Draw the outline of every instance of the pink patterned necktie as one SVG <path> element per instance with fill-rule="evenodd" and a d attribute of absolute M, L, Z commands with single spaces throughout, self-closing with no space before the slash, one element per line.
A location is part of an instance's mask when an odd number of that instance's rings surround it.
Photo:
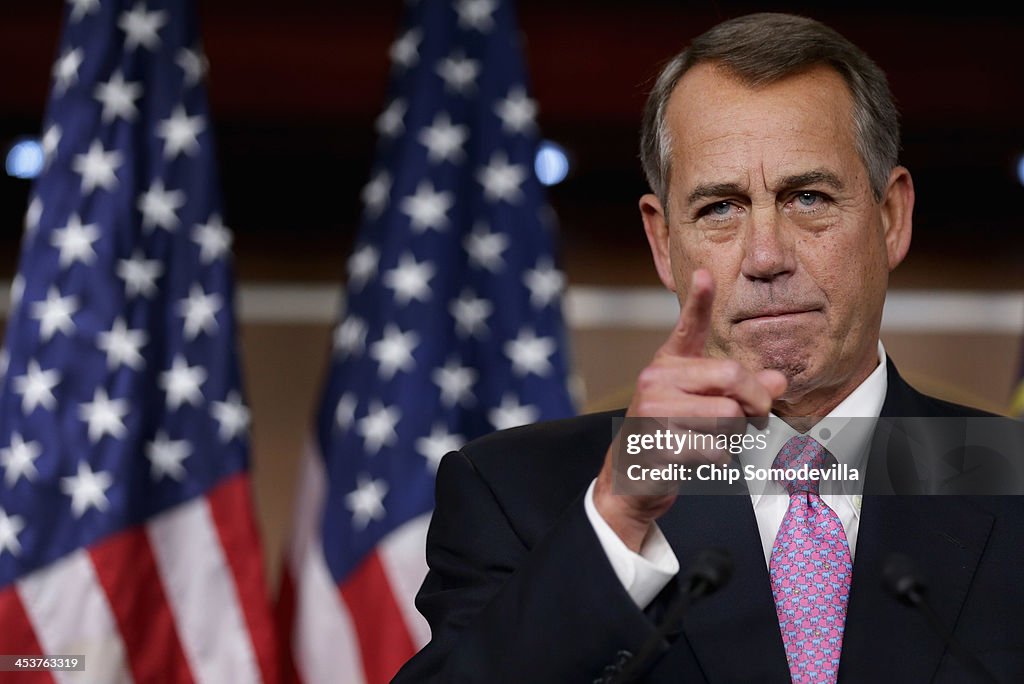
<path fill-rule="evenodd" d="M 775 541 L 770 558 L 770 574 L 779 622 L 792 680 L 795 684 L 836 682 L 852 572 L 852 560 L 846 535 L 838 516 L 818 495 L 818 480 L 795 480 L 782 482 L 790 496 L 790 501 Z M 811 468 L 824 468 L 829 453 L 820 443 L 804 435 L 797 435 L 785 444 L 773 463 L 774 468 L 798 468 L 806 463 Z"/>

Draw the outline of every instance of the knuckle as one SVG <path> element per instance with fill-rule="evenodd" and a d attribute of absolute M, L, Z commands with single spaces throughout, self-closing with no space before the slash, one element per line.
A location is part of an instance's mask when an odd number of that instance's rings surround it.
<path fill-rule="evenodd" d="M 637 385 L 638 389 L 645 390 L 657 385 L 661 374 L 660 369 L 652 364 L 640 371 L 637 380 Z"/>
<path fill-rule="evenodd" d="M 723 384 L 731 386 L 738 384 L 743 379 L 744 369 L 740 363 L 734 360 L 728 359 L 722 362 L 720 368 L 720 376 Z"/>

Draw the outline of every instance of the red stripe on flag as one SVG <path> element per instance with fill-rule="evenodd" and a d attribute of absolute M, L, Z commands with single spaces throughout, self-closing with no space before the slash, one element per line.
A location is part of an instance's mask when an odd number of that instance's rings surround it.
<path fill-rule="evenodd" d="M 275 610 L 275 614 L 279 646 L 281 650 L 280 655 L 281 677 L 283 684 L 297 684 L 301 681 L 295 666 L 292 640 L 295 632 L 296 597 L 294 582 L 291 575 L 287 560 L 283 565 L 278 596 Z"/>
<path fill-rule="evenodd" d="M 99 582 L 107 596 L 123 642 L 134 679 L 138 681 L 153 681 L 190 683 L 194 681 L 190 667 L 179 638 L 175 622 L 154 555 L 144 528 L 137 526 L 113 535 L 90 547 L 89 552 Z"/>
<path fill-rule="evenodd" d="M 263 682 L 273 684 L 279 681 L 279 676 L 274 628 L 267 596 L 267 586 L 263 571 L 263 556 L 255 523 L 248 477 L 242 473 L 223 482 L 208 493 L 207 497 L 211 513 L 234 581 L 254 652 L 259 664 Z"/>
<path fill-rule="evenodd" d="M 10 585 L 0 592 L 0 654 L 11 655 L 44 655 L 36 638 L 34 629 L 14 586 Z M 25 672 L 10 676 L 12 680 L 16 679 L 19 684 L 53 684 L 55 680 L 49 672 Z"/>
<path fill-rule="evenodd" d="M 387 684 L 400 668 L 416 651 L 377 552 L 373 551 L 339 587 L 342 597 L 348 608 L 358 636 L 365 674 L 368 684 Z"/>

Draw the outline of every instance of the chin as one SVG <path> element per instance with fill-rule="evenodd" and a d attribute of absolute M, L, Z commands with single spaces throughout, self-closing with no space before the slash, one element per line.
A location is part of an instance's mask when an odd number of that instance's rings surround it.
<path fill-rule="evenodd" d="M 763 334 L 752 336 L 737 347 L 735 355 L 731 355 L 752 370 L 770 369 L 782 372 L 789 379 L 790 387 L 813 374 L 816 364 L 812 354 L 816 343 L 812 338 L 801 335 L 797 338 Z"/>

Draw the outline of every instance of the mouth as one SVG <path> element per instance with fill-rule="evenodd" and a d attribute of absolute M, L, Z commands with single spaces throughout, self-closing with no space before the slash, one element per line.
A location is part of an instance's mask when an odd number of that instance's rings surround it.
<path fill-rule="evenodd" d="M 754 322 L 773 322 L 784 323 L 797 320 L 801 317 L 808 314 L 818 313 L 822 310 L 818 308 L 789 308 L 785 309 L 776 309 L 760 311 L 744 312 L 733 318 L 733 323 Z"/>

